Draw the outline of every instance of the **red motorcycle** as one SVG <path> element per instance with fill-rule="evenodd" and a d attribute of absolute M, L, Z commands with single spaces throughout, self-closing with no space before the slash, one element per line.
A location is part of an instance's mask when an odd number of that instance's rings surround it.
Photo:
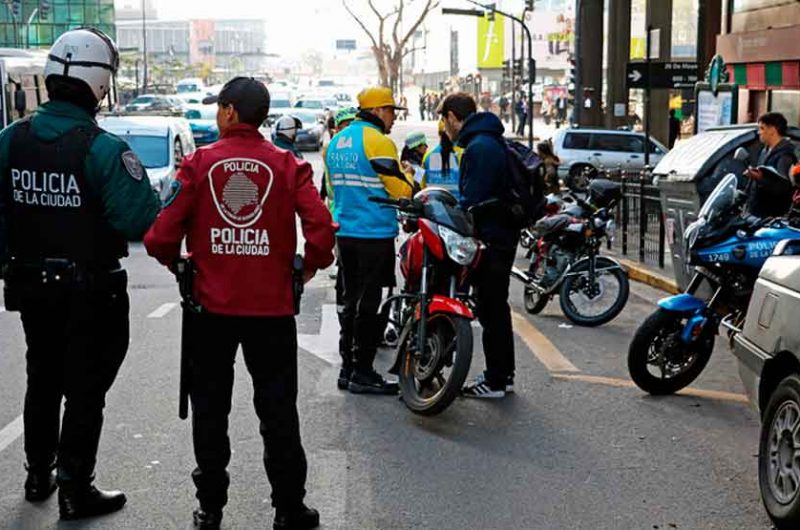
<path fill-rule="evenodd" d="M 471 321 L 475 319 L 469 294 L 469 275 L 479 261 L 483 245 L 475 238 L 472 216 L 458 207 L 458 201 L 447 191 L 441 188 L 426 188 L 410 199 L 387 199 L 373 196 L 370 200 L 399 210 L 404 232 L 412 234 L 400 249 L 401 272 L 406 282 L 402 292 L 385 300 L 381 310 L 390 304 L 393 309 L 391 321 L 401 330 L 394 365 L 390 372 L 399 376 L 403 401 L 410 410 L 420 415 L 434 415 L 443 411 L 460 393 L 470 367 L 473 348 Z"/>

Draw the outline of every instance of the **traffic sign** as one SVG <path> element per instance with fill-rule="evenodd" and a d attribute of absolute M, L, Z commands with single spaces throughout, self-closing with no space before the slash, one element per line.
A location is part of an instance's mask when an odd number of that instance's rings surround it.
<path fill-rule="evenodd" d="M 648 64 L 644 62 L 632 62 L 627 64 L 626 75 L 628 88 L 648 88 L 648 77 L 650 78 L 649 87 L 655 89 L 669 89 L 676 88 L 682 85 L 693 84 L 699 81 L 698 63 L 689 61 L 681 62 L 650 62 L 648 75 Z"/>

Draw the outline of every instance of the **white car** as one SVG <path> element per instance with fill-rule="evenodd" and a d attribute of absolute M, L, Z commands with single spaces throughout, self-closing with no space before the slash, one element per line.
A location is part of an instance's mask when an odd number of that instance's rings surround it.
<path fill-rule="evenodd" d="M 188 121 L 184 118 L 152 116 L 107 116 L 98 120 L 98 125 L 103 129 L 124 139 L 139 158 L 145 168 L 152 187 L 164 201 L 169 191 L 171 183 L 174 179 L 183 157 L 194 152 L 196 148 Z"/>
<path fill-rule="evenodd" d="M 552 138 L 554 151 L 561 161 L 559 168 L 559 176 L 564 179 L 570 189 L 583 189 L 588 182 L 585 177 L 591 178 L 597 169 L 616 170 L 639 170 L 644 168 L 645 162 L 644 157 L 645 135 L 638 132 L 619 130 L 579 128 L 559 129 Z M 654 168 L 669 150 L 651 137 L 650 142 L 650 166 Z"/>

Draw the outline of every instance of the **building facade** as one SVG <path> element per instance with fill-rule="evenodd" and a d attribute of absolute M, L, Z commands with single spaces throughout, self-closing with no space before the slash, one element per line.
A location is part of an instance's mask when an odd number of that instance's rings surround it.
<path fill-rule="evenodd" d="M 728 3 L 724 19 L 723 33 L 718 37 L 717 50 L 728 65 L 730 79 L 740 86 L 738 117 L 740 122 L 750 122 L 766 111 L 776 111 L 784 114 L 791 125 L 800 126 L 800 4 L 795 0 L 735 0 Z"/>
<path fill-rule="evenodd" d="M 0 2 L 0 47 L 27 48 L 42 48 L 51 46 L 60 35 L 68 30 L 83 26 L 93 26 L 116 38 L 114 0 L 22 0 L 18 2 Z"/>
<path fill-rule="evenodd" d="M 186 65 L 205 65 L 223 78 L 231 74 L 247 73 L 256 74 L 264 71 L 267 63 L 267 39 L 266 20 L 180 20 L 176 21 L 156 20 L 147 20 L 145 25 L 148 57 L 152 64 L 165 66 Z M 144 47 L 142 20 L 133 20 L 118 21 L 117 27 L 118 43 L 121 50 L 141 54 Z"/>

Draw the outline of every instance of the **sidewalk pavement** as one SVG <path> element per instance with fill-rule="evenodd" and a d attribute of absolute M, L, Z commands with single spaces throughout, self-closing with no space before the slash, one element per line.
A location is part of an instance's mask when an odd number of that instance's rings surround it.
<path fill-rule="evenodd" d="M 665 257 L 665 267 L 662 269 L 655 264 L 643 263 L 638 260 L 638 256 L 630 255 L 622 255 L 619 249 L 613 248 L 609 250 L 604 248 L 603 251 L 604 254 L 619 261 L 627 271 L 630 279 L 650 286 L 658 289 L 670 294 L 677 294 L 682 292 L 677 283 L 674 277 L 672 260 L 668 251 Z"/>

